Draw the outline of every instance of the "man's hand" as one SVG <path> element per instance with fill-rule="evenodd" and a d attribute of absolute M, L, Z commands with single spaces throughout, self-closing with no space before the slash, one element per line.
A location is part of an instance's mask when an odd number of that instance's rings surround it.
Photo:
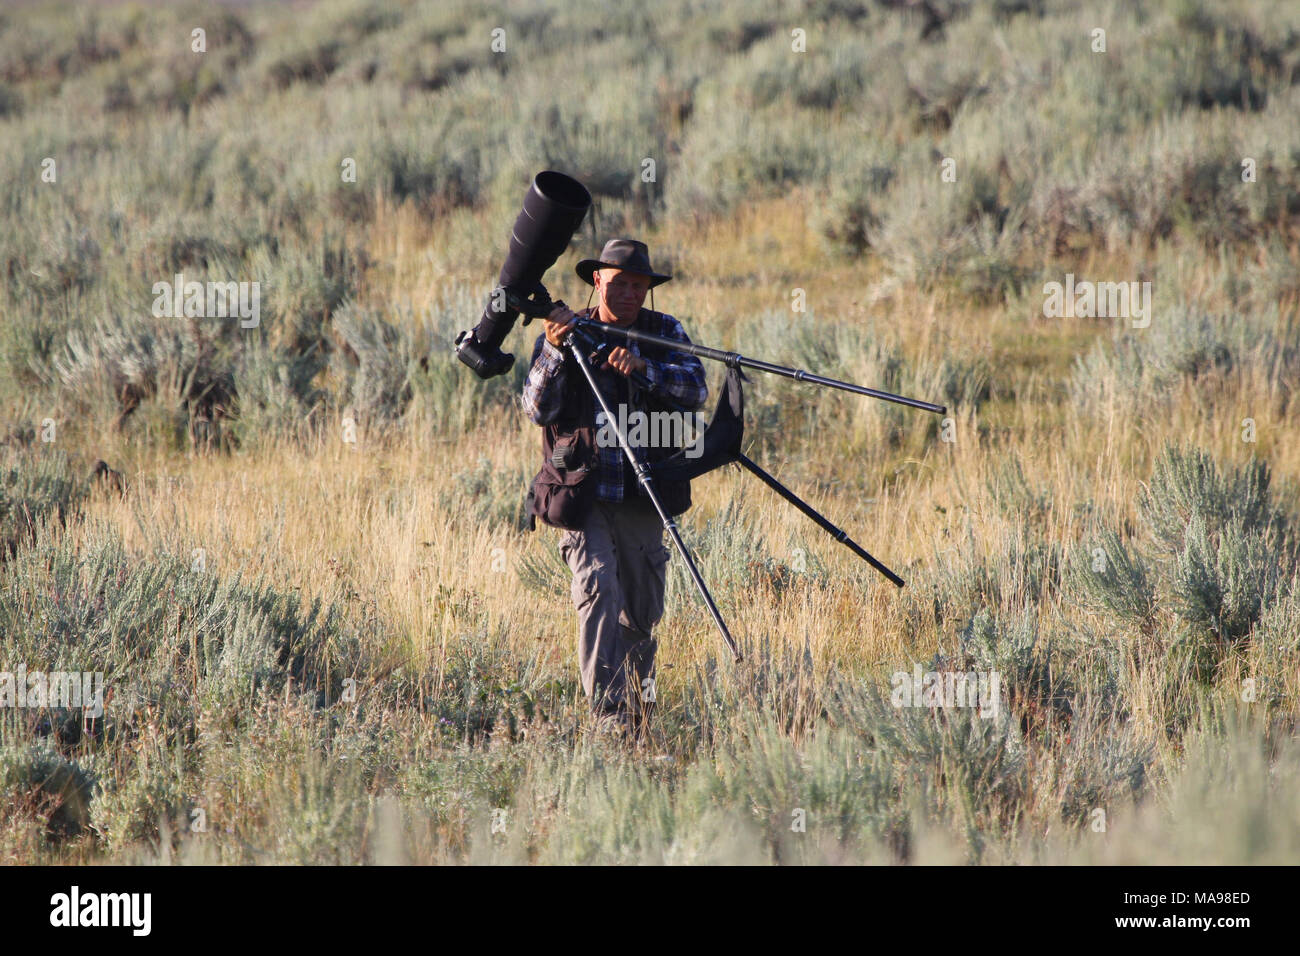
<path fill-rule="evenodd" d="M 629 376 L 634 372 L 645 373 L 647 367 L 646 361 L 623 347 L 617 347 L 612 349 L 607 359 L 607 365 L 625 376 Z"/>
<path fill-rule="evenodd" d="M 564 336 L 572 326 L 577 317 L 575 313 L 560 303 L 552 311 L 544 321 L 544 330 L 547 341 L 556 348 L 562 347 L 562 341 Z"/>

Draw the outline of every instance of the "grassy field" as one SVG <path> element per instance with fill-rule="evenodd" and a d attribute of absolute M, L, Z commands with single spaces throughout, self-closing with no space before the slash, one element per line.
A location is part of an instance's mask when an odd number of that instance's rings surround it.
<path fill-rule="evenodd" d="M 0 862 L 1283 863 L 1300 853 L 1300 125 L 1300 7 L 1280 0 L 1076 5 L 1052 0 L 934 3 L 943 25 L 878 3 L 436 3 L 326 0 L 322 3 L 13 5 L 0 18 L 0 670 L 103 672 L 107 713 L 85 734 L 76 711 L 0 706 Z M 548 167 L 579 177 L 596 197 L 592 214 L 546 281 L 575 308 L 585 297 L 572 265 L 615 235 L 641 237 L 672 280 L 655 297 L 701 343 L 948 405 L 941 417 L 755 373 L 746 389 L 748 453 L 907 580 L 899 591 L 743 472 L 728 468 L 696 481 L 682 532 L 747 658 L 733 665 L 676 556 L 660 636 L 657 727 L 639 747 L 594 732 L 578 682 L 569 577 L 551 529 L 522 530 L 522 504 L 541 440 L 517 402 L 526 368 L 484 383 L 453 358 L 451 340 L 480 314 L 530 177 Z M 893 705 L 891 676 L 922 671 L 997 671 L 1007 692 L 999 713 Z M 185 279 L 260 282 L 261 320 L 155 317 L 152 288 Z M 1047 315 L 1045 284 L 1077 280 L 1152 284 L 1150 321 Z M 92 472 L 99 459 L 124 476 L 125 493 Z M 526 359 L 536 325 L 505 343 Z M 710 364 L 711 411 L 724 371 Z"/>

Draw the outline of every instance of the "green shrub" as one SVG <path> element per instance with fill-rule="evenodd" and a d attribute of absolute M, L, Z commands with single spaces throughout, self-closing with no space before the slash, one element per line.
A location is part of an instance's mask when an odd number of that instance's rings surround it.
<path fill-rule="evenodd" d="M 0 564 L 14 557 L 21 546 L 35 541 L 38 529 L 45 521 L 56 521 L 62 526 L 71 518 L 78 516 L 81 506 L 89 491 L 88 484 L 71 476 L 68 455 L 62 450 L 47 450 L 37 445 L 38 451 L 22 453 L 10 448 L 0 453 Z"/>
<path fill-rule="evenodd" d="M 377 316 L 357 309 L 349 302 L 332 316 L 333 328 L 342 345 L 334 355 L 352 368 L 349 406 L 361 424 L 384 424 L 399 419 L 413 395 L 410 378 L 418 360 L 419 349 L 407 327 L 397 328 Z"/>
<path fill-rule="evenodd" d="M 1127 546 L 1113 530 L 1101 529 L 1089 540 L 1091 548 L 1081 547 L 1071 567 L 1070 584 L 1088 606 L 1105 611 L 1116 621 L 1127 623 L 1147 631 L 1154 623 L 1157 608 L 1156 595 L 1156 575 L 1144 558 L 1139 548 Z"/>
<path fill-rule="evenodd" d="M 1294 567 L 1294 554 L 1280 535 L 1253 533 L 1245 519 L 1231 520 L 1212 533 L 1206 518 L 1198 512 L 1188 522 L 1183 550 L 1178 554 L 1171 576 L 1170 586 L 1178 614 L 1188 624 L 1207 631 L 1224 644 L 1244 638 L 1259 618 L 1263 608 L 1276 600 L 1284 573 Z"/>
<path fill-rule="evenodd" d="M 1243 466 L 1222 470 L 1208 451 L 1192 447 L 1186 448 L 1168 441 L 1163 447 L 1153 469 L 1150 483 L 1140 498 L 1141 511 L 1155 538 L 1169 551 L 1180 550 L 1186 541 L 1193 519 L 1198 518 L 1203 522 L 1197 536 L 1221 533 L 1232 523 L 1239 522 L 1239 533 L 1266 532 L 1282 528 L 1285 520 L 1272 503 L 1270 494 L 1271 472 L 1266 461 L 1254 457 Z"/>
<path fill-rule="evenodd" d="M 89 827 L 94 778 L 85 769 L 47 746 L 39 745 L 26 746 L 13 740 L 9 733 L 5 733 L 6 740 L 0 744 L 0 831 L 10 828 L 18 819 L 31 818 L 40 822 L 49 838 L 58 840 L 79 835 Z"/>

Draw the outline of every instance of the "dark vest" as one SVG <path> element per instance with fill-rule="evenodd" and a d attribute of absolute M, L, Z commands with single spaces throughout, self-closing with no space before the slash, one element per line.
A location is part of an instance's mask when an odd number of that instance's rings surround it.
<path fill-rule="evenodd" d="M 554 422 L 542 428 L 542 467 L 531 483 L 526 505 L 530 529 L 535 528 L 534 518 L 540 518 L 544 523 L 568 530 L 580 530 L 596 498 L 597 427 L 596 418 L 597 402 L 586 379 L 570 352 L 566 351 L 564 397 L 560 413 Z M 669 515 L 679 515 L 691 507 L 690 480 L 654 479 L 653 487 Z M 631 466 L 623 455 L 623 501 L 650 503 L 636 480 Z M 642 308 L 634 327 L 651 334 L 667 335 L 663 314 Z M 616 416 L 619 402 L 626 403 L 631 412 L 630 381 L 616 373 L 617 389 L 615 395 L 604 394 Z M 636 448 L 642 461 L 648 464 L 670 457 L 677 448 Z M 667 350 L 661 347 L 637 344 L 644 359 L 663 361 Z M 634 408 L 648 412 L 666 410 L 653 398 L 645 395 Z M 544 339 L 542 334 L 536 341 L 533 353 L 534 363 L 540 353 Z"/>

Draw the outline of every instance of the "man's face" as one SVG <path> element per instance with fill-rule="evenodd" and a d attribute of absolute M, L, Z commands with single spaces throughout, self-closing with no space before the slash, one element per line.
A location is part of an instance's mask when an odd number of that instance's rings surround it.
<path fill-rule="evenodd" d="M 606 268 L 595 271 L 594 278 L 601 301 L 605 307 L 601 312 L 600 321 L 608 321 L 605 312 L 613 315 L 618 324 L 625 324 L 634 321 L 644 301 L 651 284 L 650 277 L 613 268 Z"/>

